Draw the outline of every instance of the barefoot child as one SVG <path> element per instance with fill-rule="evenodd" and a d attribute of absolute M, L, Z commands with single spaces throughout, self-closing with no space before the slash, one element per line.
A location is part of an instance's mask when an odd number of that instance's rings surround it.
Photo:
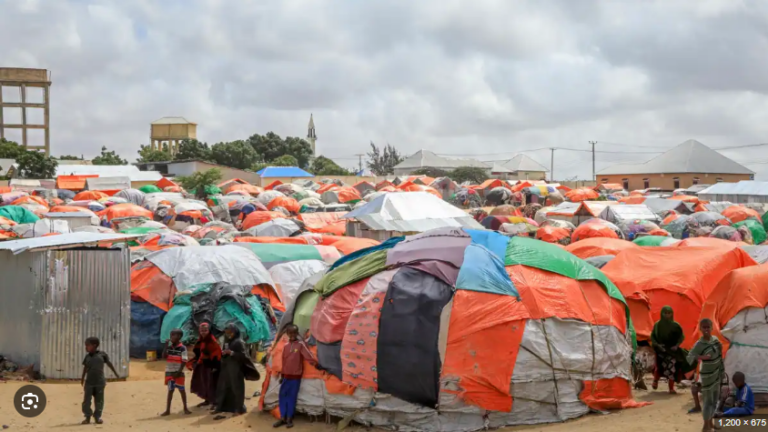
<path fill-rule="evenodd" d="M 704 423 L 702 430 L 705 432 L 711 432 L 714 428 L 713 418 L 716 411 L 720 396 L 722 374 L 724 373 L 724 367 L 722 359 L 722 346 L 719 340 L 711 334 L 713 325 L 711 320 L 705 318 L 700 321 L 699 328 L 702 336 L 696 343 L 688 355 L 687 361 L 692 364 L 696 361 L 700 361 L 701 395 L 702 414 Z"/>
<path fill-rule="evenodd" d="M 187 349 L 181 342 L 181 338 L 183 337 L 183 333 L 181 329 L 173 329 L 170 333 L 170 340 L 162 356 L 166 359 L 166 364 L 165 383 L 168 389 L 167 402 L 166 411 L 160 415 L 165 416 L 170 415 L 170 411 L 174 389 L 178 390 L 181 396 L 182 401 L 185 414 L 191 414 L 187 406 L 187 401 L 185 389 L 185 381 L 184 368 L 188 360 Z"/>
<path fill-rule="evenodd" d="M 84 399 L 82 405 L 82 409 L 85 419 L 81 424 L 89 424 L 92 416 L 97 424 L 103 424 L 102 417 L 104 402 L 104 392 L 106 384 L 106 380 L 104 372 L 104 366 L 107 365 L 117 378 L 118 375 L 107 354 L 99 350 L 100 340 L 95 337 L 88 337 L 85 341 L 85 347 L 87 354 L 83 361 L 83 372 L 81 380 L 81 385 L 84 389 Z M 91 401 L 92 397 L 94 400 L 95 411 L 91 411 Z"/>
<path fill-rule="evenodd" d="M 303 361 L 306 360 L 311 364 L 316 366 L 317 362 L 304 341 L 299 339 L 299 331 L 297 325 L 291 324 L 286 327 L 286 332 L 289 339 L 284 347 L 282 357 L 282 373 L 280 377 L 279 406 L 281 419 L 272 426 L 276 428 L 286 425 L 288 429 L 293 427 L 293 418 L 295 414 L 295 410 L 303 372 Z"/>

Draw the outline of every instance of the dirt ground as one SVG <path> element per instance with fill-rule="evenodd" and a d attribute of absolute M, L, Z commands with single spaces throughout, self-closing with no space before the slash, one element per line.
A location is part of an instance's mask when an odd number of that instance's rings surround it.
<path fill-rule="evenodd" d="M 201 408 L 191 408 L 193 415 L 181 414 L 181 402 L 177 395 L 174 400 L 171 417 L 158 417 L 164 409 L 166 393 L 162 380 L 164 363 L 131 362 L 131 377 L 128 381 L 109 383 L 106 389 L 104 424 L 84 426 L 79 424 L 82 419 L 80 406 L 82 399 L 82 389 L 77 382 L 36 383 L 46 393 L 48 401 L 46 411 L 37 418 L 27 419 L 17 414 L 12 404 L 13 396 L 18 388 L 25 384 L 20 382 L 0 382 L 0 425 L 8 426 L 7 432 L 97 429 L 108 430 L 115 432 L 175 432 L 189 430 L 199 431 L 228 430 L 271 430 L 274 420 L 270 415 L 256 411 L 257 398 L 245 401 L 250 413 L 243 416 L 216 421 Z M 547 425 L 505 428 L 504 431 L 549 432 L 591 432 L 595 431 L 646 432 L 650 430 L 656 432 L 693 432 L 701 430 L 701 417 L 697 415 L 687 415 L 686 411 L 692 406 L 690 393 L 681 389 L 679 395 L 670 395 L 662 391 L 638 391 L 635 395 L 637 400 L 655 402 L 651 405 L 637 409 L 624 410 L 607 415 L 593 414 L 565 423 Z M 336 426 L 323 423 L 311 423 L 307 417 L 299 417 L 292 431 L 336 431 Z M 246 382 L 246 394 L 251 394 L 260 389 L 262 383 Z M 201 401 L 192 394 L 189 399 L 190 408 Z M 361 427 L 351 427 L 345 430 L 357 432 L 367 430 Z M 763 415 L 768 414 L 768 410 L 759 410 Z M 735 428 L 723 428 L 729 431 L 740 430 Z"/>

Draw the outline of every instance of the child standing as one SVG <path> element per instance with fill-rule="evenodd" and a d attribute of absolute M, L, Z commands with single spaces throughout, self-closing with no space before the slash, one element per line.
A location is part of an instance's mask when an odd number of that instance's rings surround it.
<path fill-rule="evenodd" d="M 174 389 L 178 390 L 181 396 L 185 414 L 191 414 L 187 406 L 187 401 L 185 389 L 185 381 L 184 368 L 188 360 L 187 348 L 181 342 L 184 332 L 180 329 L 173 329 L 170 334 L 170 340 L 163 354 L 166 361 L 165 383 L 168 389 L 166 411 L 161 414 L 161 416 L 166 416 L 170 415 L 170 410 L 173 397 Z"/>
<path fill-rule="evenodd" d="M 118 374 L 111 362 L 107 354 L 99 350 L 100 342 L 98 338 L 94 337 L 88 337 L 85 341 L 85 347 L 87 354 L 83 361 L 83 373 L 81 379 L 81 385 L 84 390 L 84 399 L 82 405 L 82 409 L 85 419 L 81 424 L 89 424 L 92 416 L 97 424 L 103 424 L 102 416 L 104 404 L 104 392 L 106 384 L 106 380 L 104 370 L 106 364 L 117 378 Z M 91 399 L 94 398 L 94 405 L 95 411 L 91 411 Z"/>
<path fill-rule="evenodd" d="M 289 428 L 293 428 L 293 420 L 299 391 L 303 373 L 303 361 L 305 360 L 314 366 L 317 366 L 317 362 L 304 341 L 300 340 L 298 326 L 291 324 L 286 327 L 286 333 L 289 339 L 284 347 L 282 357 L 282 373 L 279 379 L 280 384 L 279 399 L 279 407 L 281 419 L 272 426 L 276 428 L 285 425 Z"/>
<path fill-rule="evenodd" d="M 688 355 L 688 363 L 693 364 L 697 361 L 701 362 L 700 370 L 701 386 L 701 396 L 702 414 L 704 423 L 702 431 L 709 432 L 714 429 L 714 424 L 713 419 L 720 397 L 722 374 L 724 374 L 724 367 L 722 357 L 722 346 L 719 340 L 711 334 L 713 325 L 711 320 L 705 318 L 700 321 L 699 328 L 702 336 L 696 343 Z"/>

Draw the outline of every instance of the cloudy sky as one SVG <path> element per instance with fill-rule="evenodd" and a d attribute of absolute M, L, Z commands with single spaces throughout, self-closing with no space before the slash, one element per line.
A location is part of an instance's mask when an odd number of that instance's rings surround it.
<path fill-rule="evenodd" d="M 356 153 L 367 152 L 369 142 L 394 144 L 405 155 L 423 148 L 445 155 L 473 155 L 482 160 L 504 160 L 522 151 L 549 168 L 549 147 L 588 149 L 590 140 L 598 141 L 597 171 L 615 162 L 642 161 L 691 137 L 715 148 L 768 142 L 768 2 L 729 0 L 526 1 L 518 0 L 254 0 L 102 0 L 0 0 L 0 66 L 47 68 L 52 72 L 52 154 L 96 155 L 103 144 L 132 161 L 140 144 L 148 143 L 149 122 L 164 116 L 183 116 L 199 124 L 198 136 L 209 144 L 269 132 L 304 137 L 310 112 L 315 114 L 319 152 L 349 167 L 357 163 Z M 558 149 L 555 153 L 555 178 L 591 177 L 591 154 Z M 767 146 L 725 151 L 768 180 Z"/>

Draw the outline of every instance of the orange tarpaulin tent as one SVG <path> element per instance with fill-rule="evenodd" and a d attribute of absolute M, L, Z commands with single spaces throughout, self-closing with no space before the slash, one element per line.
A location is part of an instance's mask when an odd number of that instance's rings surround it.
<path fill-rule="evenodd" d="M 171 180 L 163 176 L 160 180 L 155 183 L 156 186 L 161 189 L 165 190 L 166 187 L 180 187 L 180 186 Z"/>
<path fill-rule="evenodd" d="M 570 233 L 568 229 L 548 225 L 547 226 L 541 227 L 536 231 L 536 239 L 544 241 L 550 243 L 557 243 L 562 240 L 566 238 L 570 238 Z"/>
<path fill-rule="evenodd" d="M 683 328 L 685 339 L 681 346 L 687 349 L 691 348 L 695 342 L 694 336 L 704 302 L 720 281 L 731 271 L 757 264 L 745 251 L 738 247 L 731 249 L 692 246 L 683 248 L 673 247 L 639 248 L 624 250 L 601 269 L 620 290 L 628 302 L 647 299 L 648 308 L 646 313 L 635 316 L 642 310 L 629 306 L 639 339 L 651 333 L 653 324 L 660 319 L 661 308 L 666 305 L 671 306 L 675 312 L 675 319 Z"/>
<path fill-rule="evenodd" d="M 11 204 L 12 205 L 18 206 L 22 204 L 29 203 L 38 204 L 46 207 L 50 207 L 49 206 L 48 202 L 40 196 L 28 195 L 30 196 L 23 196 L 13 201 Z"/>
<path fill-rule="evenodd" d="M 573 243 L 583 241 L 587 239 L 598 237 L 602 237 L 610 239 L 619 239 L 618 235 L 612 228 L 601 223 L 583 223 L 576 228 L 572 234 L 571 239 Z"/>
<path fill-rule="evenodd" d="M 327 183 L 320 187 L 316 192 L 317 193 L 321 195 L 326 192 L 329 191 L 334 190 L 339 187 L 339 186 L 333 183 Z"/>
<path fill-rule="evenodd" d="M 635 244 L 628 241 L 615 238 L 596 237 L 594 238 L 588 238 L 571 244 L 565 247 L 565 249 L 580 258 L 584 259 L 597 256 L 610 255 L 617 255 L 621 252 L 628 249 L 635 249 L 640 247 Z"/>
<path fill-rule="evenodd" d="M 345 212 L 322 212 L 318 213 L 308 213 L 300 214 L 298 218 L 303 222 L 307 230 L 314 233 L 325 234 L 330 234 L 338 236 L 343 236 L 346 232 L 347 221 L 340 218 L 347 213 Z"/>
<path fill-rule="evenodd" d="M 264 211 L 254 211 L 247 215 L 242 225 L 242 229 L 246 230 L 255 226 L 257 226 L 274 219 L 283 218 L 287 218 L 284 214 L 280 212 Z"/>
<path fill-rule="evenodd" d="M 257 196 L 263 192 L 263 188 L 249 184 L 233 184 L 227 189 L 225 193 L 229 193 L 237 191 L 241 191 L 246 193 L 252 196 Z"/>
<path fill-rule="evenodd" d="M 145 217 L 151 220 L 153 218 L 153 214 L 151 211 L 139 206 L 129 203 L 125 203 L 121 204 L 118 204 L 108 207 L 104 210 L 97 213 L 104 220 L 110 221 L 116 218 L 137 217 Z"/>
<path fill-rule="evenodd" d="M 673 196 L 667 199 L 676 200 L 697 204 L 700 202 L 699 198 L 695 196 L 683 195 L 676 195 L 678 196 Z"/>
<path fill-rule="evenodd" d="M 74 200 L 77 201 L 85 200 L 90 201 L 97 201 L 101 199 L 110 197 L 107 194 L 100 191 L 82 191 L 75 195 Z"/>
<path fill-rule="evenodd" d="M 283 184 L 284 183 L 279 180 L 274 180 L 274 181 L 268 184 L 264 189 L 267 190 L 271 190 L 278 186 Z"/>
<path fill-rule="evenodd" d="M 385 180 L 382 181 L 376 184 L 375 189 L 378 191 L 385 187 L 393 187 L 394 189 L 395 185 L 392 182 Z"/>
<path fill-rule="evenodd" d="M 100 176 L 96 175 L 75 175 L 69 176 L 63 175 L 57 177 L 56 184 L 57 189 L 65 189 L 70 190 L 77 191 L 85 189 L 86 185 L 86 178 L 96 178 Z"/>
<path fill-rule="evenodd" d="M 298 213 L 301 207 L 296 200 L 291 197 L 279 196 L 272 199 L 267 206 L 270 211 L 277 207 L 281 207 L 285 209 L 289 212 L 294 214 Z"/>
<path fill-rule="evenodd" d="M 753 209 L 738 205 L 732 205 L 722 211 L 721 214 L 731 220 L 732 223 L 737 223 L 745 220 L 749 218 L 753 218 L 762 223 L 761 215 L 757 211 Z"/>
<path fill-rule="evenodd" d="M 590 188 L 578 188 L 572 190 L 565 193 L 565 197 L 572 202 L 578 202 L 596 199 L 600 196 L 599 193 Z"/>
<path fill-rule="evenodd" d="M 627 204 L 643 204 L 647 198 L 644 196 L 633 195 L 633 196 L 622 197 L 618 199 L 619 202 Z"/>

